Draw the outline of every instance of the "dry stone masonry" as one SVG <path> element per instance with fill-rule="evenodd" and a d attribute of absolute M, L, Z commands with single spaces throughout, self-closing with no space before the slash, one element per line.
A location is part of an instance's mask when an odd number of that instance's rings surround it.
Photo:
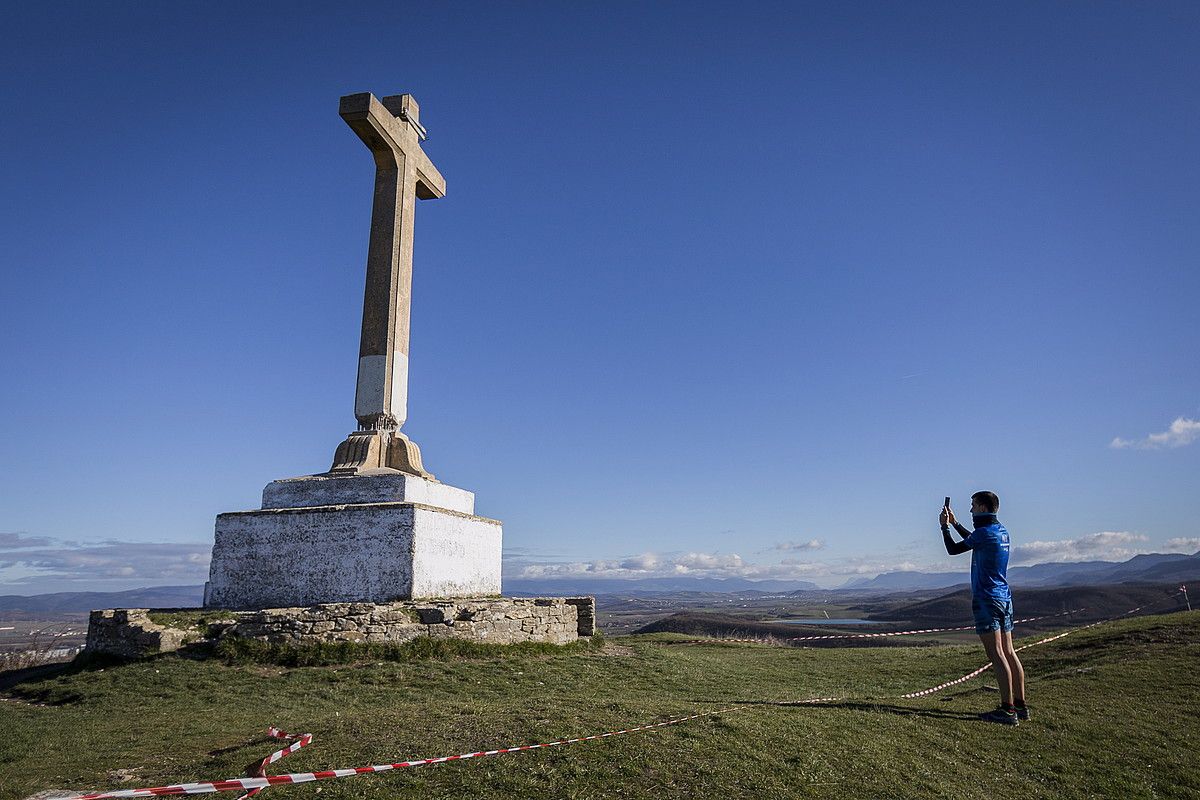
<path fill-rule="evenodd" d="M 420 637 L 460 639 L 500 644 L 539 642 L 566 644 L 595 634 L 595 606 L 593 597 L 575 598 L 507 598 L 424 602 L 408 601 L 383 604 L 367 603 L 332 603 L 303 607 L 224 612 L 214 610 L 207 613 L 211 635 L 301 645 L 326 642 L 401 643 Z M 198 630 L 182 630 L 153 623 L 150 609 L 111 609 L 92 612 L 86 652 L 132 658 L 172 651 L 203 637 Z"/>
<path fill-rule="evenodd" d="M 426 603 L 405 602 L 390 604 L 353 603 L 320 605 L 308 608 L 271 609 L 240 614 L 234 635 L 272 642 L 354 641 L 359 642 L 404 642 L 422 636 L 465 639 L 502 644 L 525 642 L 544 642 L 566 644 L 594 633 L 591 611 L 593 599 L 533 598 L 506 598 L 493 600 L 438 601 Z M 589 610 L 583 614 L 578 613 L 581 606 Z"/>
<path fill-rule="evenodd" d="M 156 624 L 149 619 L 149 609 L 105 609 L 91 612 L 86 643 L 85 652 L 110 655 L 122 658 L 135 658 L 156 653 L 174 651 L 185 644 L 200 638 L 198 632 L 176 629 Z"/>

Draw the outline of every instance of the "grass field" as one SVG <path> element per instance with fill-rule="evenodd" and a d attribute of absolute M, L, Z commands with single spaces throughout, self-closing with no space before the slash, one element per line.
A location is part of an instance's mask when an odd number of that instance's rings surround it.
<path fill-rule="evenodd" d="M 0 798 L 21 798 L 46 789 L 106 790 L 239 776 L 277 746 L 263 735 L 269 725 L 315 734 L 315 743 L 274 766 L 273 772 L 307 771 L 394 762 L 597 733 L 740 704 L 749 709 L 650 731 L 579 744 L 306 785 L 269 787 L 267 800 L 365 798 L 600 797 L 957 797 L 1149 798 L 1200 796 L 1200 612 L 1130 619 L 1100 626 L 1024 653 L 1035 719 L 1014 729 L 977 722 L 974 713 L 995 706 L 988 676 L 920 700 L 890 699 L 962 675 L 983 662 L 979 644 L 913 648 L 807 649 L 725 644 L 675 645 L 669 635 L 612 638 L 601 648 L 578 647 L 559 652 L 416 653 L 407 661 L 371 661 L 338 666 L 281 667 L 166 656 L 122 666 L 66 672 L 9 686 L 0 705 Z M 794 705 L 794 701 L 830 694 L 855 698 L 822 706 Z"/>

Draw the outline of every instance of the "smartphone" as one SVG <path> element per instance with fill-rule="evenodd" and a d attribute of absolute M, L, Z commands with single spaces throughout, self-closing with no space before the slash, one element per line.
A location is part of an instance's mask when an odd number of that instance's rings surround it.
<path fill-rule="evenodd" d="M 945 498 L 945 503 L 944 507 L 948 509 L 949 509 L 950 505 L 950 497 L 948 496 L 946 497 Z"/>

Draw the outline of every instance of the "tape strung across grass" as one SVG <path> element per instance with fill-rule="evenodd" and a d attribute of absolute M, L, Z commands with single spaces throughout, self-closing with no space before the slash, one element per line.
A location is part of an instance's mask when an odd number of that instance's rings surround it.
<path fill-rule="evenodd" d="M 272 785 L 304 783 L 400 769 L 557 746 L 601 739 L 614 736 L 665 727 L 700 718 L 741 711 L 752 706 L 737 706 L 670 719 L 662 722 L 582 737 L 563 739 L 548 742 L 387 764 L 335 770 L 190 783 L 151 788 L 123 790 L 82 795 L 71 795 L 53 800 L 101 800 L 107 798 L 135 798 L 250 790 L 247 796 Z M 277 753 L 285 755 L 304 745 L 298 743 Z M 307 744 L 312 738 L 312 734 L 305 734 L 299 739 Z M 272 728 L 272 735 L 283 733 Z"/>
<path fill-rule="evenodd" d="M 1048 643 L 1106 622 L 1110 622 L 1137 612 L 1148 606 L 1142 606 L 1129 610 L 1117 616 L 1096 621 L 1058 634 L 1044 639 L 1015 648 L 1015 652 L 1019 652 L 1028 648 Z M 959 678 L 925 690 L 899 695 L 900 698 L 909 699 L 936 693 L 942 690 L 965 682 L 983 673 L 992 666 L 990 662 Z M 1167 598 L 1172 599 L 1178 596 L 1178 593 Z M 1154 603 L 1158 605 L 1162 603 Z"/>
<path fill-rule="evenodd" d="M 243 800 L 272 785 L 305 783 L 395 770 L 585 742 L 621 735 L 662 728 L 701 718 L 733 713 L 760 706 L 742 705 L 673 718 L 668 720 L 599 734 L 510 747 L 380 765 L 270 776 L 265 775 L 265 767 L 312 743 L 313 734 L 290 734 L 272 727 L 267 734 L 274 738 L 295 740 L 292 744 L 265 757 L 257 769 L 258 776 L 217 781 L 177 784 L 168 786 L 63 796 L 52 800 L 101 800 L 199 794 L 232 791 L 246 792 L 239 800 Z M 1135 608 L 1116 616 L 1096 621 L 1017 648 L 1017 652 L 1052 642 L 1074 633 L 1133 614 L 1142 609 L 1162 604 L 1157 603 Z M 922 697 L 962 683 L 985 672 L 991 665 L 987 664 L 966 675 L 930 688 L 896 696 L 905 699 Z M 851 699 L 847 697 L 824 697 L 793 701 L 792 705 L 814 705 Z M 1176 598 L 1178 593 L 1160 602 Z"/>
<path fill-rule="evenodd" d="M 975 631 L 974 625 L 966 626 L 852 634 L 815 635 L 791 637 L 779 637 L 771 635 L 758 638 L 728 638 L 708 637 L 700 639 L 662 642 L 666 644 L 702 644 L 720 642 L 753 643 L 762 644 L 774 642 L 788 642 L 829 640 L 878 638 L 947 632 Z M 1014 621 L 1014 625 L 1027 623 L 1081 613 L 1086 608 L 1065 611 L 1055 614 L 1019 619 Z"/>
<path fill-rule="evenodd" d="M 817 635 L 784 638 L 782 641 L 812 641 L 817 640 L 875 638 L 944 632 L 974 631 L 974 625 L 945 628 L 922 629 L 899 631 L 852 634 Z M 1013 624 L 1022 624 L 1069 615 L 1080 613 L 1087 609 L 1076 609 L 1053 614 L 1014 620 Z"/>
<path fill-rule="evenodd" d="M 255 777 L 261 778 L 266 777 L 265 770 L 271 764 L 311 743 L 313 738 L 313 734 L 290 734 L 274 727 L 270 727 L 267 732 L 268 737 L 285 740 L 295 740 L 291 745 L 276 751 L 263 759 L 255 771 Z M 256 787 L 241 796 L 237 800 L 247 800 L 260 792 L 262 787 Z"/>

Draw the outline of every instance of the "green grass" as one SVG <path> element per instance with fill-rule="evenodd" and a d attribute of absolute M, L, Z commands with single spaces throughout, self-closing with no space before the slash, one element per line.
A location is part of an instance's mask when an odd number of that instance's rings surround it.
<path fill-rule="evenodd" d="M 601 648 L 434 652 L 397 660 L 378 658 L 335 666 L 278 666 L 260 654 L 200 661 L 169 655 L 133 664 L 61 674 L 12 686 L 0 706 L 0 799 L 22 798 L 41 789 L 116 789 L 237 776 L 277 746 L 263 735 L 269 725 L 315 734 L 315 743 L 274 766 L 275 773 L 393 762 L 596 733 L 744 703 L 749 709 L 650 731 L 579 744 L 308 785 L 270 787 L 267 800 L 364 798 L 611 797 L 681 798 L 900 797 L 997 798 L 1196 797 L 1200 792 L 1196 754 L 1200 700 L 1200 612 L 1126 620 L 1097 627 L 1023 653 L 1036 719 L 1013 730 L 979 722 L 972 716 L 997 702 L 983 678 L 919 701 L 892 698 L 964 674 L 984 661 L 979 644 L 913 648 L 807 649 L 728 644 L 682 645 L 663 635 L 611 639 Z M 792 705 L 797 699 L 842 694 L 856 699 L 822 706 Z"/>
<path fill-rule="evenodd" d="M 147 615 L 151 622 L 165 627 L 178 629 L 187 632 L 197 639 L 213 636 L 215 632 L 212 628 L 231 621 L 232 615 L 216 610 L 185 610 L 155 611 L 151 610 Z"/>

